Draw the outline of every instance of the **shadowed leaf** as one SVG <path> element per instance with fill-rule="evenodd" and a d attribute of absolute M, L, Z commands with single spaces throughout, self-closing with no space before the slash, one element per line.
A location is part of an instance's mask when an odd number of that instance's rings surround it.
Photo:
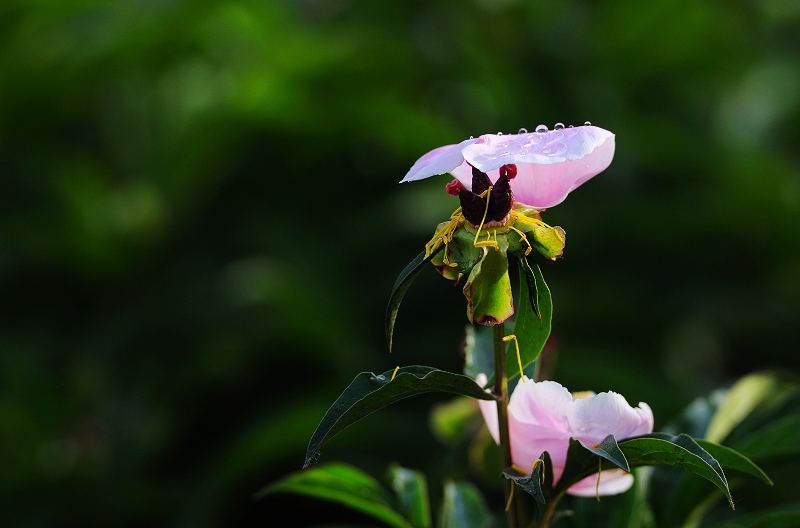
<path fill-rule="evenodd" d="M 485 391 L 472 379 L 466 376 L 423 366 L 407 366 L 399 369 L 393 379 L 394 370 L 390 370 L 379 375 L 369 372 L 360 373 L 338 398 L 326 413 L 311 439 L 307 452 L 304 467 L 308 467 L 325 442 L 342 430 L 364 417 L 384 407 L 407 397 L 428 392 L 448 392 L 485 400 L 494 400 L 493 396 Z"/>

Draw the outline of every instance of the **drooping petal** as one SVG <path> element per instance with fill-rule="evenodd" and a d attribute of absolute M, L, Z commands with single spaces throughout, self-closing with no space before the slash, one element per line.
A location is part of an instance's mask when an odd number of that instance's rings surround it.
<path fill-rule="evenodd" d="M 418 159 L 400 182 L 401 183 L 423 179 L 431 176 L 448 173 L 452 171 L 464 163 L 464 159 L 462 153 L 463 148 L 478 140 L 472 138 L 455 145 L 448 145 L 437 148 L 427 153 Z M 469 183 L 471 185 L 471 177 Z"/>
<path fill-rule="evenodd" d="M 612 392 L 604 392 L 592 397 L 574 401 L 567 409 L 567 416 L 573 436 L 590 446 L 598 443 L 608 435 L 613 434 L 618 441 L 630 437 L 651 433 L 653 429 L 653 416 L 652 411 L 646 403 L 640 403 L 638 408 L 631 407 L 622 395 Z"/>
<path fill-rule="evenodd" d="M 600 474 L 600 483 L 598 488 L 597 483 L 598 477 L 597 473 L 580 481 L 568 489 L 567 493 L 575 496 L 588 497 L 614 495 L 623 493 L 629 489 L 633 485 L 634 479 L 633 475 L 620 469 L 603 470 Z"/>

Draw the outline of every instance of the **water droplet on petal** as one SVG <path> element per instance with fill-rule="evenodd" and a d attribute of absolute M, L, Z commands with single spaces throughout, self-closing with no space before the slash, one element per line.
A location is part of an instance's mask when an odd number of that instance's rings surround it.
<path fill-rule="evenodd" d="M 378 374 L 378 375 L 374 377 L 379 381 L 384 381 L 386 378 L 387 377 L 382 374 Z"/>
<path fill-rule="evenodd" d="M 565 128 L 564 124 L 559 122 L 554 125 L 554 130 L 561 130 Z"/>
<path fill-rule="evenodd" d="M 518 132 L 518 134 L 524 134 L 528 133 L 528 130 L 525 128 L 520 128 Z"/>
<path fill-rule="evenodd" d="M 542 147 L 541 153 L 545 155 L 549 155 L 552 153 L 552 149 L 549 147 L 544 147 L 543 149 Z"/>
<path fill-rule="evenodd" d="M 520 143 L 516 141 L 512 141 L 507 147 L 507 153 L 512 154 L 512 155 L 520 153 L 523 149 L 523 147 Z"/>
<path fill-rule="evenodd" d="M 567 145 L 565 143 L 561 142 L 557 143 L 554 147 L 553 154 L 555 156 L 560 156 L 564 154 L 568 149 Z"/>
<path fill-rule="evenodd" d="M 541 124 L 536 127 L 535 132 L 540 133 L 544 133 L 549 131 L 547 130 L 549 130 L 547 126 L 543 124 Z"/>
<path fill-rule="evenodd" d="M 574 128 L 574 125 L 569 125 L 569 128 Z"/>
<path fill-rule="evenodd" d="M 586 126 L 591 126 L 591 122 L 589 121 L 587 121 L 583 124 Z"/>
<path fill-rule="evenodd" d="M 471 135 L 469 139 L 474 139 L 474 136 Z"/>
<path fill-rule="evenodd" d="M 503 132 L 498 132 L 497 134 L 498 136 L 502 136 L 503 134 Z"/>

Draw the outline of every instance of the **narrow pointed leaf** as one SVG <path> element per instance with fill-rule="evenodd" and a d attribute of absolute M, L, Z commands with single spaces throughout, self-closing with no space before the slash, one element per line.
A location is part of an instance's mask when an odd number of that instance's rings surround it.
<path fill-rule="evenodd" d="M 526 279 L 521 279 L 520 296 L 514 321 L 513 333 L 516 337 L 519 344 L 520 360 L 524 369 L 538 359 L 550 335 L 552 318 L 552 299 L 551 294 L 539 267 L 534 261 L 532 267 L 523 254 L 513 254 L 519 262 L 520 278 L 527 277 L 531 274 L 535 283 L 535 287 L 529 286 Z M 506 375 L 509 380 L 513 380 L 519 376 L 519 363 L 515 344 L 513 340 L 508 343 L 506 350 Z M 531 299 L 532 291 L 538 296 L 538 316 L 533 306 Z M 494 380 L 494 375 L 489 376 L 488 384 L 492 384 Z"/>
<path fill-rule="evenodd" d="M 440 251 L 444 248 L 444 244 L 435 251 L 426 257 L 424 251 L 420 253 L 417 257 L 404 268 L 397 279 L 392 290 L 387 308 L 385 319 L 385 332 L 389 350 L 391 353 L 393 340 L 393 332 L 398 311 L 401 302 L 406 292 L 410 286 L 426 264 Z"/>
<path fill-rule="evenodd" d="M 393 380 L 394 371 L 390 370 L 378 375 L 371 372 L 360 373 L 338 398 L 326 413 L 312 437 L 308 448 L 304 467 L 308 467 L 317 455 L 323 444 L 340 431 L 364 417 L 384 407 L 407 397 L 428 392 L 448 392 L 485 400 L 494 400 L 493 396 L 485 391 L 472 379 L 466 376 L 423 366 L 407 366 L 399 369 Z"/>
<path fill-rule="evenodd" d="M 722 468 L 735 470 L 752 476 L 771 486 L 774 485 L 772 481 L 764 471 L 747 457 L 731 448 L 703 440 L 697 439 L 696 441 L 698 445 L 716 459 Z"/>
<path fill-rule="evenodd" d="M 520 280 L 525 282 L 521 286 L 527 286 L 528 299 L 531 308 L 537 317 L 537 318 L 541 319 L 541 313 L 539 307 L 539 296 L 536 275 L 523 253 L 523 254 L 515 254 L 520 264 Z"/>
<path fill-rule="evenodd" d="M 396 465 L 392 465 L 388 471 L 389 479 L 397 500 L 398 510 L 407 519 L 414 528 L 431 528 L 432 522 L 427 481 L 423 473 Z"/>
<path fill-rule="evenodd" d="M 283 492 L 300 494 L 340 504 L 366 514 L 394 528 L 415 528 L 401 515 L 392 508 L 391 495 L 370 476 L 353 467 L 343 464 L 328 464 L 292 474 L 260 491 L 255 498 L 260 498 L 268 494 Z"/>
<path fill-rule="evenodd" d="M 683 468 L 708 480 L 718 487 L 725 495 L 732 509 L 733 504 L 726 478 L 718 462 L 694 442 L 688 442 L 691 438 L 685 435 L 674 437 L 675 442 L 653 436 L 671 437 L 671 435 L 656 434 L 630 439 L 620 442 L 619 446 L 631 467 L 654 465 L 663 465 Z"/>
<path fill-rule="evenodd" d="M 457 482 L 447 481 L 444 487 L 444 496 L 440 512 L 438 528 L 490 528 L 493 524 L 492 517 L 484 499 L 479 490 L 469 482 Z"/>
<path fill-rule="evenodd" d="M 513 334 L 517 337 L 520 349 L 520 357 L 523 369 L 537 360 L 550 335 L 552 316 L 552 297 L 538 265 L 534 262 L 532 267 L 524 256 L 518 256 L 520 277 L 526 277 L 520 289 L 520 299 L 513 330 Z M 519 363 L 517 359 L 516 346 L 512 340 L 508 345 L 506 351 L 506 375 L 509 380 L 519 376 Z M 534 309 L 534 305 L 531 299 L 532 291 L 538 296 L 538 313 Z M 529 286 L 527 277 L 532 274 L 535 287 Z"/>

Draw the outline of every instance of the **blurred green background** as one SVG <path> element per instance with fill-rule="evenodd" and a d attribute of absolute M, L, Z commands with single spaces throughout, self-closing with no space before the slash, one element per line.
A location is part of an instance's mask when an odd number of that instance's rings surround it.
<path fill-rule="evenodd" d="M 0 333 L 0 508 L 5 526 L 268 526 L 278 513 L 299 512 L 300 524 L 314 520 L 307 500 L 284 496 L 253 502 L 255 490 L 301 467 L 308 439 L 329 405 L 357 373 L 419 363 L 459 371 L 466 305 L 460 291 L 431 270 L 422 274 L 403 302 L 392 356 L 383 342 L 383 312 L 393 281 L 458 203 L 442 191 L 448 177 L 400 186 L 396 185 L 416 158 L 435 147 L 479 134 L 589 121 L 616 133 L 617 154 L 611 167 L 543 216 L 569 233 L 564 258 L 543 268 L 554 296 L 553 377 L 573 390 L 614 390 L 653 407 L 658 429 L 694 397 L 757 369 L 798 370 L 800 337 L 800 4 L 794 0 L 711 1 L 682 0 L 536 1 L 162 0 L 98 1 L 5 0 L 0 7 Z M 428 430 L 428 409 L 447 398 L 430 396 L 405 401 L 344 431 L 323 450 L 322 461 L 347 461 L 380 476 L 390 461 L 431 470 L 434 491 L 442 474 L 470 473 Z M 348 513 L 331 507 L 325 516 L 353 520 Z"/>

